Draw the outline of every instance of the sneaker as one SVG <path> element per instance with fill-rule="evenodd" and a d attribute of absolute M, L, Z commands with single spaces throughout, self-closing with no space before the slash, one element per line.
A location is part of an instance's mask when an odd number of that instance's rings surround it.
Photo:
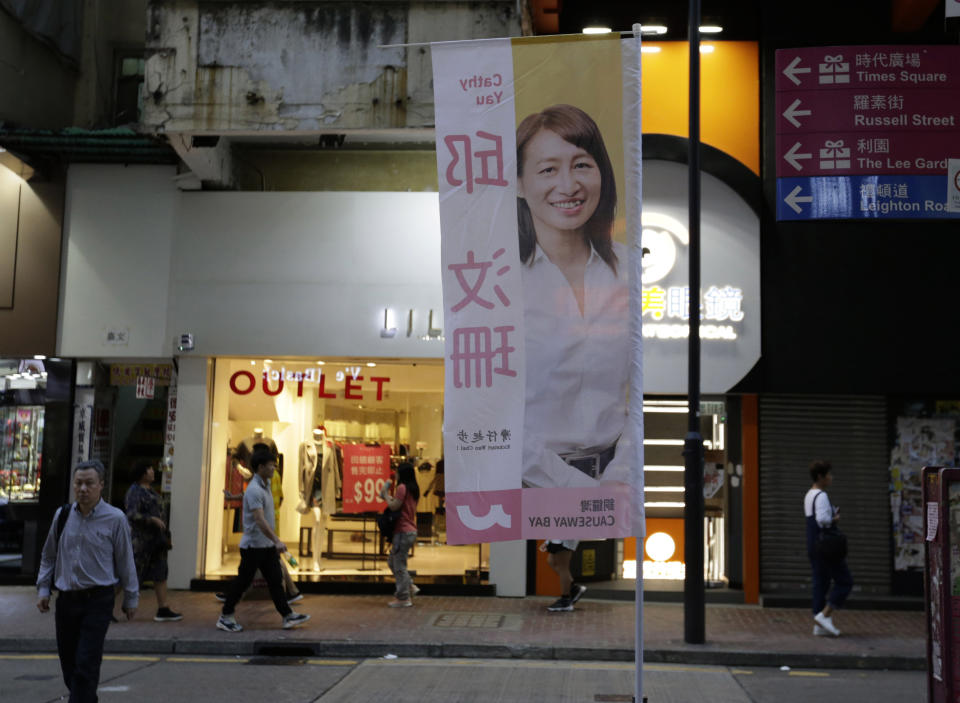
<path fill-rule="evenodd" d="M 393 608 L 401 608 L 412 607 L 413 604 L 411 600 L 407 599 L 405 600 L 394 600 L 388 603 L 388 607 Z"/>
<path fill-rule="evenodd" d="M 175 612 L 166 606 L 158 610 L 154 618 L 155 621 L 160 622 L 168 622 L 183 620 L 183 615 Z"/>
<path fill-rule="evenodd" d="M 814 616 L 815 623 L 820 626 L 830 634 L 834 636 L 839 636 L 841 633 L 839 629 L 832 623 L 832 618 L 825 615 L 821 612 Z"/>
<path fill-rule="evenodd" d="M 568 612 L 574 610 L 573 603 L 569 597 L 562 597 L 546 608 L 549 612 Z"/>
<path fill-rule="evenodd" d="M 236 620 L 233 615 L 222 615 L 221 613 L 215 626 L 219 629 L 229 632 L 240 632 L 244 629 Z"/>
<path fill-rule="evenodd" d="M 292 605 L 294 603 L 298 602 L 302 600 L 304 596 L 303 596 L 302 592 L 298 592 L 295 594 L 287 597 L 287 603 Z"/>
<path fill-rule="evenodd" d="M 831 634 L 825 629 L 816 623 L 813 628 L 813 636 L 826 636 Z"/>
<path fill-rule="evenodd" d="M 411 595 L 415 595 L 414 596 L 419 594 L 421 589 L 415 584 L 411 583 L 411 585 L 410 589 Z"/>
<path fill-rule="evenodd" d="M 572 584 L 571 590 L 570 603 L 574 604 L 579 601 L 587 589 L 585 586 L 578 584 Z"/>
<path fill-rule="evenodd" d="M 292 629 L 304 623 L 310 619 L 311 615 L 303 613 L 299 613 L 291 612 L 291 613 L 283 617 L 283 623 L 282 625 L 283 629 Z"/>
<path fill-rule="evenodd" d="M 220 602 L 225 602 L 226 600 L 226 596 L 225 592 L 216 592 L 214 595 L 216 600 Z"/>

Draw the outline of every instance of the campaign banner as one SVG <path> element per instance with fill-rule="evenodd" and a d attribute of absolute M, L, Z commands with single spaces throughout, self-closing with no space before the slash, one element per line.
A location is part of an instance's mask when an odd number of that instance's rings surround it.
<path fill-rule="evenodd" d="M 461 544 L 519 539 L 593 539 L 643 535 L 642 412 L 627 407 L 627 397 L 642 399 L 640 301 L 640 38 L 601 37 L 519 38 L 432 44 L 442 245 L 441 250 L 446 338 L 444 443 L 448 543 Z"/>
<path fill-rule="evenodd" d="M 345 444 L 342 448 L 343 456 L 342 513 L 361 513 L 383 510 L 387 503 L 378 496 L 386 481 L 391 477 L 390 446 L 369 446 Z"/>

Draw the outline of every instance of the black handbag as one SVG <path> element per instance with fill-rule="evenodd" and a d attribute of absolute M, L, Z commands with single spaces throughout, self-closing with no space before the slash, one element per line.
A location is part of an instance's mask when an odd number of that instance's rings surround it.
<path fill-rule="evenodd" d="M 376 518 L 377 526 L 381 534 L 386 541 L 391 541 L 397 524 L 399 520 L 401 511 L 397 511 L 391 510 L 388 505 Z"/>
<path fill-rule="evenodd" d="M 825 561 L 830 562 L 835 562 L 842 561 L 847 556 L 847 538 L 836 526 L 830 526 L 825 528 L 821 527 L 817 544 L 818 555 Z"/>
<path fill-rule="evenodd" d="M 816 547 L 817 554 L 822 560 L 832 563 L 842 561 L 847 555 L 848 548 L 846 535 L 835 525 L 824 527 L 820 526 Z M 814 501 L 820 494 L 817 494 Z"/>

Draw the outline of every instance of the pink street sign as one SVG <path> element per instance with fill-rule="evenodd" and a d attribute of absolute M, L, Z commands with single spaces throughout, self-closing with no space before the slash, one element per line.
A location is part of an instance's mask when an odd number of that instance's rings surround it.
<path fill-rule="evenodd" d="M 878 88 L 856 88 L 830 91 L 809 90 L 777 93 L 777 133 L 794 134 L 817 132 L 873 132 L 877 131 L 896 132 L 914 130 L 946 132 L 960 132 L 960 90 L 950 90 Z"/>
<path fill-rule="evenodd" d="M 842 132 L 838 131 L 808 134 L 777 134 L 777 177 L 846 175 L 851 174 L 910 174 L 943 175 L 947 174 L 948 160 L 954 150 L 960 157 L 960 149 L 952 148 L 957 142 L 954 135 L 929 131 L 907 132 Z"/>
<path fill-rule="evenodd" d="M 937 88 L 960 89 L 960 46 L 834 46 L 796 49 L 784 49 L 776 51 L 776 91 L 809 90 L 813 89 L 830 91 L 851 88 Z"/>

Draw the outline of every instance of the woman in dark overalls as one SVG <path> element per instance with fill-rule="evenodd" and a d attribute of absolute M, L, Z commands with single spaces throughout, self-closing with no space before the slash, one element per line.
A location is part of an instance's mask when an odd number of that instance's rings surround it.
<path fill-rule="evenodd" d="M 832 622 L 832 613 L 843 605 L 852 589 L 853 581 L 845 559 L 829 560 L 820 555 L 817 546 L 822 528 L 829 527 L 839 520 L 839 509 L 832 505 L 825 490 L 832 484 L 831 466 L 829 462 L 818 460 L 811 463 L 810 472 L 813 484 L 804 497 L 804 511 L 806 519 L 807 550 L 812 570 L 812 609 L 814 616 L 813 634 L 820 636 L 827 635 L 840 636 L 840 631 Z M 830 591 L 831 581 L 834 587 Z"/>

